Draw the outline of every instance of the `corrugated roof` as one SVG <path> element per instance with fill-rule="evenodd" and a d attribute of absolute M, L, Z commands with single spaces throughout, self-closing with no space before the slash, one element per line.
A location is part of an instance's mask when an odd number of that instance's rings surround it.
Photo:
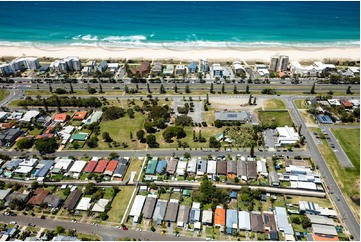
<path fill-rule="evenodd" d="M 144 206 L 142 211 L 143 215 L 144 218 L 148 219 L 152 218 L 152 217 L 155 207 L 157 200 L 157 198 L 152 196 L 147 196 Z"/>
<path fill-rule="evenodd" d="M 162 200 L 158 200 L 156 206 L 155 211 L 154 209 L 153 220 L 154 221 L 158 224 L 162 223 L 163 220 L 165 215 L 167 205 L 167 201 Z"/>
<path fill-rule="evenodd" d="M 78 202 L 82 195 L 82 192 L 79 190 L 75 190 L 71 192 L 63 207 L 66 209 L 73 210 Z"/>
<path fill-rule="evenodd" d="M 224 226 L 226 223 L 225 219 L 226 213 L 225 209 L 218 207 L 217 207 L 214 213 L 214 225 L 220 226 Z"/>
<path fill-rule="evenodd" d="M 50 192 L 49 190 L 45 190 L 41 188 L 37 188 L 33 194 L 33 195 L 28 202 L 28 204 L 36 205 L 40 205 L 44 200 L 46 197 Z"/>
<path fill-rule="evenodd" d="M 239 229 L 242 230 L 251 230 L 250 213 L 246 211 L 239 211 Z"/>
<path fill-rule="evenodd" d="M 166 172 L 170 174 L 174 174 L 175 173 L 178 161 L 177 159 L 171 158 L 167 163 L 167 165 Z"/>
<path fill-rule="evenodd" d="M 277 224 L 279 230 L 284 231 L 285 234 L 293 235 L 294 233 L 293 229 L 288 220 L 288 217 L 286 209 L 283 207 L 275 207 L 275 213 Z"/>
<path fill-rule="evenodd" d="M 247 161 L 247 174 L 248 178 L 255 178 L 253 179 L 257 178 L 257 165 L 256 161 Z"/>
<path fill-rule="evenodd" d="M 97 161 L 93 160 L 92 160 L 88 162 L 84 170 L 84 172 L 89 173 L 93 172 L 97 164 Z"/>
<path fill-rule="evenodd" d="M 237 165 L 235 161 L 233 160 L 228 160 L 227 163 L 227 173 L 229 173 L 236 174 L 237 172 Z"/>
<path fill-rule="evenodd" d="M 105 175 L 109 175 L 111 176 L 117 167 L 118 163 L 118 161 L 116 160 L 111 160 L 108 164 L 106 168 L 104 173 Z"/>
<path fill-rule="evenodd" d="M 237 210 L 231 209 L 227 209 L 226 214 L 226 222 L 227 232 L 230 233 L 231 233 L 233 228 L 238 230 L 238 214 Z"/>
<path fill-rule="evenodd" d="M 251 228 L 253 232 L 264 232 L 264 226 L 262 216 L 263 215 L 259 212 L 253 212 L 255 211 L 251 212 Z"/>
<path fill-rule="evenodd" d="M 108 163 L 108 161 L 106 160 L 100 160 L 97 165 L 94 171 L 96 173 L 103 173 L 105 170 Z"/>
<path fill-rule="evenodd" d="M 226 175 L 227 173 L 227 162 L 223 160 L 218 160 L 217 163 L 217 174 L 220 175 Z"/>
<path fill-rule="evenodd" d="M 167 207 L 164 219 L 165 221 L 174 222 L 176 221 L 179 205 L 179 203 L 177 202 L 169 202 Z"/>
<path fill-rule="evenodd" d="M 277 231 L 277 230 L 274 214 L 272 212 L 266 211 L 267 212 L 263 212 L 263 218 L 265 230 L 266 229 L 269 231 Z"/>
<path fill-rule="evenodd" d="M 189 219 L 190 207 L 186 205 L 181 205 L 179 209 L 177 220 L 177 223 L 181 222 L 182 223 L 187 223 Z"/>
<path fill-rule="evenodd" d="M 147 167 L 145 174 L 152 174 L 152 176 L 155 172 L 157 164 L 157 160 L 152 159 L 152 160 L 149 161 Z"/>
<path fill-rule="evenodd" d="M 159 160 L 156 168 L 156 172 L 159 174 L 160 174 L 164 172 L 164 169 L 167 165 L 167 161 L 165 160 Z"/>

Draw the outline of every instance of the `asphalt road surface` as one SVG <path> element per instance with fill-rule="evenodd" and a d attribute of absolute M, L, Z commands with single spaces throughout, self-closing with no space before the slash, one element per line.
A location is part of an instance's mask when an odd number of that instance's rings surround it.
<path fill-rule="evenodd" d="M 80 222 L 74 223 L 70 221 L 47 219 L 41 219 L 36 217 L 19 215 L 15 217 L 11 216 L 6 216 L 2 214 L 0 216 L 0 221 L 8 223 L 11 221 L 16 221 L 19 225 L 23 225 L 27 226 L 29 222 L 30 223 L 36 224 L 37 227 L 41 227 L 45 228 L 54 229 L 58 226 L 64 227 L 66 230 L 71 229 L 76 229 L 78 232 L 90 234 L 96 234 L 100 236 L 102 240 L 109 241 L 114 241 L 120 238 L 128 237 L 131 239 L 135 238 L 143 241 L 147 240 L 154 241 L 174 241 L 172 240 L 183 241 L 188 240 L 192 241 L 196 241 L 205 240 L 198 238 L 190 237 L 186 237 L 182 236 L 178 237 L 167 235 L 160 235 L 160 228 L 155 232 L 141 231 L 141 232 L 129 229 L 130 230 L 121 230 L 114 228 L 116 227 L 99 225 L 95 227 L 90 224 L 78 223 Z"/>

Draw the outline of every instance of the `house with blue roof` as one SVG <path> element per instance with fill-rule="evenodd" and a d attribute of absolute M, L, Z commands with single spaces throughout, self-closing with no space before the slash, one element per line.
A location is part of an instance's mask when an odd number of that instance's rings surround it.
<path fill-rule="evenodd" d="M 32 177 L 46 177 L 46 176 L 49 172 L 51 167 L 54 165 L 54 161 L 52 160 L 41 160 L 36 167 L 36 169 L 34 173 L 33 172 Z"/>
<path fill-rule="evenodd" d="M 159 174 L 163 174 L 165 171 L 165 169 L 167 165 L 167 161 L 165 160 L 160 160 L 157 165 L 156 169 L 156 173 Z"/>
<path fill-rule="evenodd" d="M 195 62 L 191 62 L 188 66 L 188 73 L 191 73 L 192 74 L 196 72 L 197 68 L 197 63 Z"/>
<path fill-rule="evenodd" d="M 237 199 L 237 192 L 235 191 L 231 191 L 230 194 L 230 198 L 233 199 Z"/>
<path fill-rule="evenodd" d="M 333 122 L 331 118 L 329 117 L 331 116 L 325 115 L 319 115 L 318 114 L 317 119 L 320 124 L 333 124 Z"/>
<path fill-rule="evenodd" d="M 237 210 L 229 209 L 227 209 L 226 214 L 226 230 L 227 234 L 232 234 L 233 228 L 236 231 L 238 231 L 238 214 Z"/>
<path fill-rule="evenodd" d="M 11 160 L 7 163 L 6 168 L 8 170 L 13 170 L 19 166 L 19 164 L 24 160 L 18 159 L 13 159 Z"/>

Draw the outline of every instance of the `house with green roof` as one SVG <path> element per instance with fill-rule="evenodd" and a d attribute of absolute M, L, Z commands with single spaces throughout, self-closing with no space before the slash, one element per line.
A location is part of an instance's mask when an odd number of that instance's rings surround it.
<path fill-rule="evenodd" d="M 87 137 L 88 139 L 89 134 L 87 133 L 75 133 L 77 134 L 72 134 L 71 139 L 73 141 L 86 141 Z"/>
<path fill-rule="evenodd" d="M 158 160 L 153 158 L 153 159 L 148 162 L 147 168 L 145 174 L 149 174 L 154 175 L 155 173 L 155 172 L 157 165 Z"/>

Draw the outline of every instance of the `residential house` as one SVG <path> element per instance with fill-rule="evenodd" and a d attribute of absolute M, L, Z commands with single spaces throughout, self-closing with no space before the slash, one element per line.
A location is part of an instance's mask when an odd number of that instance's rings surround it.
<path fill-rule="evenodd" d="M 82 197 L 76 208 L 76 210 L 84 211 L 88 211 L 86 210 L 90 209 L 91 205 L 91 198 L 87 197 Z"/>
<path fill-rule="evenodd" d="M 276 172 L 274 171 L 270 171 L 269 176 L 269 182 L 271 186 L 280 186 L 280 181 L 278 176 Z"/>
<path fill-rule="evenodd" d="M 288 217 L 286 209 L 283 207 L 277 207 L 276 205 L 274 213 L 276 217 L 276 220 L 278 231 L 284 232 L 285 235 L 294 235 L 294 232 L 292 227 L 289 221 L 288 222 Z"/>
<path fill-rule="evenodd" d="M 199 71 L 202 72 L 208 72 L 209 70 L 209 65 L 207 59 L 201 59 L 199 63 Z"/>
<path fill-rule="evenodd" d="M 197 71 L 197 63 L 195 62 L 191 62 L 188 66 L 188 73 L 193 74 Z"/>
<path fill-rule="evenodd" d="M 108 66 L 107 61 L 103 60 L 102 62 L 97 65 L 99 66 L 96 66 L 96 71 L 102 72 L 106 71 L 106 70 Z"/>
<path fill-rule="evenodd" d="M 185 75 L 186 73 L 186 69 L 185 65 L 176 65 L 175 72 L 177 75 Z"/>
<path fill-rule="evenodd" d="M 133 205 L 129 213 L 129 216 L 134 218 L 133 222 L 137 222 L 138 218 L 140 215 L 144 204 L 146 199 L 146 196 L 141 195 L 137 195 L 134 200 Z"/>
<path fill-rule="evenodd" d="M 0 132 L 0 144 L 1 146 L 5 146 L 10 147 L 16 140 L 19 137 L 23 134 L 23 131 L 21 129 L 15 128 L 9 128 L 11 129 L 4 130 Z"/>
<path fill-rule="evenodd" d="M 167 165 L 167 161 L 165 160 L 161 160 L 159 161 L 158 162 L 158 163 L 156 167 L 156 173 L 159 174 L 163 174 L 165 172 Z"/>
<path fill-rule="evenodd" d="M 211 226 L 213 223 L 213 211 L 211 210 L 203 210 L 202 215 L 202 224 Z"/>
<path fill-rule="evenodd" d="M 313 237 L 314 241 L 321 241 L 325 240 L 329 241 L 338 240 L 338 234 L 336 230 L 335 226 L 324 225 L 318 224 L 312 224 Z"/>
<path fill-rule="evenodd" d="M 257 165 L 256 161 L 247 161 L 247 178 L 250 179 L 257 179 Z"/>
<path fill-rule="evenodd" d="M 43 201 L 43 202 L 46 206 L 54 208 L 58 208 L 61 204 L 62 200 L 61 197 L 60 197 L 56 195 L 47 195 Z"/>
<path fill-rule="evenodd" d="M 158 75 L 162 73 L 163 67 L 161 62 L 155 62 L 152 69 L 152 73 L 156 75 Z"/>
<path fill-rule="evenodd" d="M 216 175 L 217 161 L 213 160 L 208 160 L 207 173 L 207 174 L 211 176 Z"/>
<path fill-rule="evenodd" d="M 257 163 L 257 173 L 261 175 L 262 176 L 263 176 L 267 177 L 268 175 L 266 164 L 266 160 L 264 159 L 260 159 L 262 160 L 258 160 Z"/>
<path fill-rule="evenodd" d="M 207 162 L 203 160 L 198 160 L 197 163 L 197 176 L 204 176 L 202 175 L 206 174 L 207 168 Z"/>
<path fill-rule="evenodd" d="M 104 172 L 104 175 L 112 176 L 118 165 L 118 160 L 111 160 L 108 164 Z"/>
<path fill-rule="evenodd" d="M 174 175 L 175 174 L 178 161 L 178 160 L 172 157 L 171 159 L 170 157 L 170 161 L 169 159 L 167 163 L 166 173 L 172 175 Z"/>
<path fill-rule="evenodd" d="M 241 64 L 241 63 L 242 62 L 236 61 L 232 63 L 232 68 L 234 72 L 237 76 L 242 76 L 240 75 L 246 74 L 246 72 L 244 68 Z"/>
<path fill-rule="evenodd" d="M 104 212 L 106 207 L 109 203 L 109 200 L 107 199 L 99 199 L 94 205 L 91 210 L 92 212 L 96 212 L 100 213 Z"/>
<path fill-rule="evenodd" d="M 123 179 L 127 169 L 129 162 L 129 158 L 127 157 L 128 158 L 123 158 L 119 159 L 118 165 L 117 166 L 113 174 L 113 177 L 120 178 L 122 178 Z"/>
<path fill-rule="evenodd" d="M 11 189 L 7 189 L 5 190 L 1 189 L 0 192 L 0 201 L 3 202 L 5 201 L 8 196 L 12 191 Z"/>
<path fill-rule="evenodd" d="M 239 224 L 239 230 L 249 231 L 251 230 L 251 226 L 250 213 L 247 211 L 240 211 L 238 212 Z"/>
<path fill-rule="evenodd" d="M 190 175 L 196 174 L 197 166 L 197 160 L 196 158 L 192 158 L 192 159 L 188 161 L 187 168 L 187 173 Z"/>
<path fill-rule="evenodd" d="M 27 123 L 39 116 L 40 112 L 38 111 L 32 110 L 28 110 L 30 111 L 27 111 L 24 115 L 19 121 L 20 122 Z"/>
<path fill-rule="evenodd" d="M 214 223 L 213 223 L 215 227 L 221 228 L 222 232 L 226 223 L 226 210 L 223 208 L 219 206 L 217 206 L 214 213 Z"/>
<path fill-rule="evenodd" d="M 169 222 L 176 222 L 178 210 L 179 208 L 179 201 L 175 199 L 170 199 L 170 202 L 169 200 L 168 204 L 164 218 L 164 221 Z"/>
<path fill-rule="evenodd" d="M 264 232 L 264 225 L 262 216 L 261 212 L 257 211 L 252 211 L 250 215 L 251 219 L 251 230 L 254 232 Z"/>
<path fill-rule="evenodd" d="M 197 222 L 201 222 L 201 211 L 198 205 L 196 207 L 195 204 L 197 203 L 193 202 L 192 207 L 190 211 L 189 219 L 189 223 L 193 224 Z"/>
<path fill-rule="evenodd" d="M 71 192 L 64 204 L 64 209 L 73 210 L 76 206 L 82 195 L 82 192 L 79 190 L 75 190 Z"/>
<path fill-rule="evenodd" d="M 149 161 L 146 169 L 145 174 L 152 175 L 154 175 L 156 170 L 158 159 L 157 157 L 153 157 L 153 159 Z"/>
<path fill-rule="evenodd" d="M 226 175 L 227 173 L 227 161 L 223 160 L 217 160 L 217 174 L 218 176 L 222 175 Z"/>
<path fill-rule="evenodd" d="M 82 121 L 83 124 L 87 125 L 97 122 L 101 119 L 102 115 L 102 112 L 100 111 L 96 111 L 94 112 L 87 118 Z"/>
<path fill-rule="evenodd" d="M 94 160 L 92 160 L 88 162 L 83 171 L 85 173 L 92 173 L 97 165 L 98 163 L 98 161 Z"/>
<path fill-rule="evenodd" d="M 44 202 L 44 200 L 46 197 L 50 192 L 49 190 L 45 190 L 41 188 L 37 188 L 34 192 L 32 197 L 30 199 L 27 204 L 33 205 L 37 205 L 38 206 Z"/>
<path fill-rule="evenodd" d="M 177 226 L 179 227 L 183 227 L 188 223 L 189 219 L 190 207 L 186 205 L 180 205 L 177 220 Z"/>
<path fill-rule="evenodd" d="M 138 73 L 142 76 L 148 75 L 150 71 L 150 63 L 147 61 L 145 61 L 141 63 L 138 67 L 134 66 L 130 69 L 131 73 L 134 75 Z"/>
<path fill-rule="evenodd" d="M 73 120 L 81 121 L 85 119 L 88 112 L 86 111 L 79 111 L 75 113 L 73 117 Z"/>
<path fill-rule="evenodd" d="M 348 100 L 344 98 L 342 98 L 338 101 L 347 109 L 349 109 L 353 107 L 352 103 Z"/>
<path fill-rule="evenodd" d="M 153 221 L 158 225 L 162 224 L 162 223 L 164 220 L 165 215 L 166 211 L 167 205 L 168 202 L 164 200 L 158 200 L 153 214 Z"/>
<path fill-rule="evenodd" d="M 234 179 L 237 175 L 237 166 L 236 161 L 232 160 L 228 160 L 227 163 L 227 177 L 230 179 Z"/>
<path fill-rule="evenodd" d="M 227 234 L 232 234 L 233 231 L 238 231 L 238 214 L 237 210 L 231 209 L 227 209 L 226 214 L 226 230 Z"/>
<path fill-rule="evenodd" d="M 82 172 L 87 163 L 87 162 L 82 160 L 78 160 L 76 161 L 75 161 L 73 165 L 71 167 L 68 172 L 70 176 L 71 176 L 76 179 L 79 179 Z"/>
<path fill-rule="evenodd" d="M 169 76 L 173 75 L 174 71 L 174 65 L 170 64 L 167 64 L 165 69 L 163 71 L 163 75 L 168 76 Z"/>
<path fill-rule="evenodd" d="M 246 181 L 247 181 L 247 161 L 246 163 L 245 157 L 240 157 L 242 158 L 237 161 L 237 177 L 238 177 L 243 180 Z"/>
<path fill-rule="evenodd" d="M 155 207 L 156 206 L 157 198 L 155 195 L 148 195 L 145 202 L 142 212 L 143 216 L 143 218 L 147 219 L 151 219 L 152 218 Z"/>
<path fill-rule="evenodd" d="M 270 211 L 264 211 L 263 214 L 264 228 L 266 233 L 269 232 L 273 231 L 277 231 L 276 223 L 274 213 Z"/>
<path fill-rule="evenodd" d="M 179 176 L 184 176 L 187 166 L 187 162 L 188 161 L 182 160 L 178 162 L 176 173 Z"/>
<path fill-rule="evenodd" d="M 10 205 L 8 204 L 15 199 L 19 199 L 26 203 L 29 201 L 30 196 L 30 192 L 28 191 L 14 191 L 5 198 L 5 202 L 4 206 L 6 207 Z"/>
<path fill-rule="evenodd" d="M 221 78 L 223 77 L 223 70 L 220 64 L 212 64 L 212 73 L 214 78 L 218 77 Z"/>
<path fill-rule="evenodd" d="M 300 137 L 293 127 L 290 127 L 286 126 L 284 127 L 277 127 L 276 130 L 278 134 L 278 136 L 277 143 L 280 145 L 285 145 L 294 144 L 299 141 Z"/>
<path fill-rule="evenodd" d="M 108 164 L 108 161 L 106 160 L 100 160 L 97 165 L 95 169 L 94 168 L 94 173 L 104 173 L 105 170 Z"/>
<path fill-rule="evenodd" d="M 41 160 L 35 168 L 36 170 L 32 175 L 32 177 L 38 178 L 42 178 L 46 177 L 49 172 L 51 167 L 54 165 L 54 161 L 52 160 Z"/>

